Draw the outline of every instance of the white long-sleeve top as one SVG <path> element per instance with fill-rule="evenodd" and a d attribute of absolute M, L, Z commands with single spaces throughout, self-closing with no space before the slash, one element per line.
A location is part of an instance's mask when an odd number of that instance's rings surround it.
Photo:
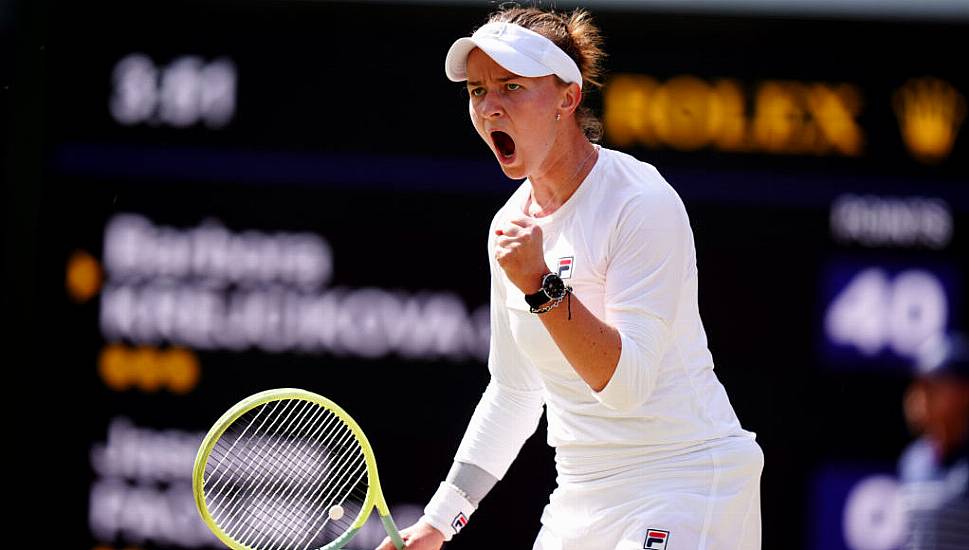
<path fill-rule="evenodd" d="M 500 480 L 537 425 L 544 405 L 548 408 L 548 444 L 554 447 L 560 480 L 600 479 L 607 472 L 645 461 L 658 460 L 696 445 L 731 436 L 754 437 L 742 429 L 723 388 L 713 372 L 713 362 L 698 309 L 696 259 L 692 232 L 683 202 L 655 168 L 621 152 L 600 148 L 598 161 L 572 196 L 555 213 L 535 220 L 543 230 L 546 263 L 574 288 L 574 294 L 593 314 L 619 331 L 622 351 L 613 376 L 603 390 L 595 393 L 572 368 L 536 314 L 530 313 L 522 292 L 507 278 L 495 259 L 495 229 L 510 218 L 521 216 L 531 188 L 526 179 L 495 216 L 488 236 L 491 276 L 491 337 L 488 367 L 492 378 L 475 412 L 454 460 L 477 465 Z"/>

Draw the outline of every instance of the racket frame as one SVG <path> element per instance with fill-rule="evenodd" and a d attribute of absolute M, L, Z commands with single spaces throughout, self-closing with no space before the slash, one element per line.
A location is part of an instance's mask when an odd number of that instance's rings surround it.
<path fill-rule="evenodd" d="M 348 543 L 369 518 L 372 508 L 376 508 L 385 529 L 398 550 L 402 550 L 405 545 L 393 520 L 381 488 L 374 453 L 364 432 L 348 413 L 332 401 L 316 393 L 294 388 L 283 388 L 263 391 L 247 397 L 232 407 L 218 419 L 203 439 L 194 463 L 192 483 L 196 506 L 203 521 L 221 541 L 234 550 L 254 550 L 230 538 L 212 517 L 205 502 L 204 481 L 205 466 L 211 452 L 224 433 L 235 421 L 248 412 L 260 406 L 276 401 L 295 399 L 311 402 L 323 407 L 335 415 L 349 428 L 360 445 L 366 461 L 369 482 L 366 498 L 355 521 L 345 533 L 319 550 L 338 550 Z"/>

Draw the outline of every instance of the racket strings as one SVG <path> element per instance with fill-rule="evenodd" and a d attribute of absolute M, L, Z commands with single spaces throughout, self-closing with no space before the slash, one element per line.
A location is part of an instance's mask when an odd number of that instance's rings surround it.
<path fill-rule="evenodd" d="M 238 460 L 234 457 L 229 463 L 229 471 L 239 475 L 256 476 L 260 465 L 279 463 L 279 465 L 296 465 L 306 473 L 310 473 L 303 466 L 286 456 L 274 456 L 270 454 L 278 450 L 278 445 L 273 444 L 269 438 L 269 445 L 262 445 L 268 440 L 264 437 L 257 442 L 249 441 L 247 451 L 247 455 L 241 465 L 237 465 Z M 222 451 L 223 441 L 227 439 L 227 435 L 223 435 L 218 444 L 213 448 L 212 455 L 219 456 L 223 459 L 221 463 L 232 455 L 232 450 L 235 446 L 235 440 L 228 451 Z M 217 482 L 211 490 L 219 489 Z M 220 491 L 216 491 L 216 496 L 222 495 Z"/>
<path fill-rule="evenodd" d="M 335 484 L 323 499 L 317 499 L 316 503 L 320 510 L 325 507 L 327 502 L 334 502 L 342 506 L 354 489 L 366 475 L 366 466 L 365 461 L 356 461 L 352 473 L 349 472 L 340 478 L 341 483 Z M 309 540 L 312 541 L 325 527 L 330 518 L 327 516 L 326 520 L 321 524 L 319 528 Z"/>
<path fill-rule="evenodd" d="M 281 489 L 280 484 L 292 483 L 300 483 L 299 477 L 305 477 L 310 473 L 304 468 L 294 468 L 294 457 L 280 453 L 281 446 L 287 444 L 286 439 L 278 439 L 274 442 L 268 438 L 269 445 L 264 448 L 260 446 L 253 448 L 248 457 L 247 465 L 272 465 L 277 467 L 267 471 L 260 482 L 251 486 L 249 491 L 240 496 L 244 498 L 253 494 L 273 494 Z M 228 525 L 247 509 L 243 505 L 246 501 L 237 497 L 229 501 L 231 506 L 227 515 L 223 513 L 220 518 Z M 265 506 L 262 499 L 255 499 L 250 502 L 256 512 L 265 512 Z M 293 433 L 298 436 L 302 434 L 298 430 L 306 423 L 306 418 L 295 426 Z M 298 476 L 292 475 L 297 470 L 301 470 L 304 475 Z M 317 417 L 322 409 L 317 408 Z M 279 453 L 277 457 L 268 453 Z M 293 450 L 300 450 L 297 446 Z M 263 517 L 270 517 L 263 513 Z M 296 438 L 298 442 L 303 440 Z M 313 417 L 308 418 L 312 421 Z"/>
<path fill-rule="evenodd" d="M 242 506 L 250 496 L 266 492 L 274 488 L 280 480 L 286 480 L 288 476 L 281 468 L 292 462 L 291 458 L 280 453 L 281 460 L 273 463 L 265 454 L 278 452 L 284 442 L 283 438 L 268 436 L 249 441 L 242 447 L 245 452 L 244 460 L 235 472 L 244 479 L 257 479 L 255 483 L 234 484 L 227 494 L 221 491 L 216 493 L 213 499 L 214 505 L 210 511 L 215 519 L 230 524 L 244 508 Z M 293 412 L 284 410 L 279 414 L 285 414 L 283 423 L 279 424 L 278 431 L 287 428 L 287 423 Z M 265 465 L 274 465 L 279 467 L 266 470 Z M 230 460 L 229 464 L 234 467 L 236 460 Z M 271 430 L 276 423 L 272 423 L 266 430 Z M 225 497 L 220 502 L 219 497 Z"/>
<path fill-rule="evenodd" d="M 305 549 L 322 547 L 348 530 L 359 514 L 366 499 L 369 483 L 366 460 L 359 443 L 351 430 L 339 417 L 324 407 L 305 400 L 289 399 L 267 403 L 248 412 L 234 422 L 222 435 L 208 456 L 203 479 L 206 505 L 212 518 L 229 537 L 248 547 L 260 550 Z M 342 513 L 330 513 L 338 505 Z"/>
<path fill-rule="evenodd" d="M 279 453 L 279 456 L 267 458 L 265 464 L 272 464 L 278 467 L 270 470 L 260 483 L 252 487 L 250 493 L 265 494 L 263 493 L 276 494 L 280 489 L 280 483 L 287 479 L 287 471 L 292 472 L 293 457 L 279 452 L 280 448 L 279 441 L 267 448 L 263 452 L 256 452 L 255 457 L 250 456 L 251 464 L 256 462 L 253 460 L 272 452 Z M 272 506 L 279 508 L 286 502 L 284 498 L 289 495 L 284 495 L 266 504 L 264 499 L 256 499 L 250 503 L 257 515 L 264 517 L 271 517 L 271 514 L 267 515 L 266 506 Z M 236 503 L 233 513 L 224 519 L 227 524 L 234 520 L 245 508 L 240 506 Z M 291 518 L 297 519 L 301 516 L 293 514 L 291 510 L 285 508 L 272 511 L 274 513 L 288 513 Z M 230 533 L 238 538 L 248 538 L 249 533 Z M 315 460 L 320 457 L 312 455 L 308 458 Z M 303 452 L 298 446 L 292 449 Z M 317 407 L 318 412 L 323 410 Z"/>
<path fill-rule="evenodd" d="M 280 417 L 276 416 L 276 412 L 282 401 L 278 401 L 274 403 L 273 409 L 252 432 L 248 441 L 250 444 L 243 444 L 241 452 L 246 451 L 246 457 L 240 459 L 233 451 L 239 442 L 244 441 L 243 434 L 234 440 L 228 450 L 223 452 L 223 459 L 218 466 L 225 464 L 225 468 L 220 476 L 215 481 L 211 489 L 208 488 L 208 482 L 212 480 L 215 473 L 215 468 L 209 473 L 208 467 L 206 477 L 202 486 L 207 492 L 215 492 L 217 497 L 221 495 L 223 490 L 227 487 L 231 487 L 230 481 L 236 476 L 241 476 L 251 473 L 250 462 L 247 460 L 255 447 L 254 445 L 250 445 L 264 426 L 267 421 L 271 422 L 269 429 L 273 427 Z M 227 439 L 224 433 L 212 451 L 217 452 Z M 285 406 L 279 414 L 285 413 Z M 266 407 L 260 407 L 260 412 Z"/>
<path fill-rule="evenodd" d="M 266 500 L 262 499 L 258 499 L 252 504 L 258 517 L 267 517 L 273 514 L 278 515 L 282 514 L 294 519 L 302 518 L 303 516 L 293 513 L 292 507 L 281 507 L 281 503 L 285 503 L 285 500 L 279 500 L 274 507 L 274 510 L 267 510 Z M 238 538 L 243 538 L 248 542 L 257 544 L 261 541 L 254 541 L 250 540 L 249 533 L 241 533 L 235 532 L 234 535 Z M 275 487 L 270 485 L 269 489 L 278 489 L 278 484 Z M 247 522 L 249 527 L 253 527 L 253 522 Z M 300 495 L 304 500 L 306 496 L 305 492 Z M 275 474 L 271 472 L 272 476 L 270 479 L 275 479 Z M 286 537 L 282 537 L 280 542 L 288 539 Z M 264 482 L 262 489 L 266 488 Z M 257 487 L 257 490 L 261 488 Z M 280 526 L 272 525 L 276 527 Z"/>
<path fill-rule="evenodd" d="M 356 450 L 355 446 L 347 446 L 340 456 L 340 461 L 334 468 L 333 475 L 327 479 L 316 479 L 297 497 L 301 503 L 309 503 L 310 509 L 313 516 L 319 516 L 327 512 L 323 508 L 328 501 L 342 502 L 345 498 L 334 498 L 334 493 L 339 493 L 338 483 L 343 480 L 344 484 L 350 475 L 355 475 L 359 477 L 366 474 L 366 467 L 365 460 L 358 462 L 351 473 L 350 469 L 353 463 L 347 460 L 352 456 L 351 452 Z M 307 527 L 301 520 L 300 529 L 304 529 Z M 322 525 L 324 526 L 329 519 L 327 516 Z M 255 540 L 257 545 L 263 541 Z M 314 494 L 313 489 L 319 487 Z M 283 495 L 284 502 L 287 495 Z M 284 513 L 290 513 L 287 509 Z"/>
<path fill-rule="evenodd" d="M 206 475 L 203 484 L 203 489 L 207 489 L 208 482 L 212 480 L 214 472 L 221 468 L 227 458 L 232 452 L 235 447 L 236 443 L 238 443 L 267 408 L 265 407 L 259 407 L 255 412 L 250 411 L 242 418 L 250 418 L 245 422 L 245 427 L 240 430 L 237 428 L 243 424 L 238 421 L 230 426 L 226 431 L 232 434 L 231 443 L 228 449 L 221 448 L 220 451 L 221 456 L 218 464 L 209 469 L 210 463 L 206 463 Z M 275 405 L 277 408 L 280 402 L 277 401 Z M 217 451 L 214 447 L 213 451 Z M 221 443 L 221 439 L 218 443 Z"/>

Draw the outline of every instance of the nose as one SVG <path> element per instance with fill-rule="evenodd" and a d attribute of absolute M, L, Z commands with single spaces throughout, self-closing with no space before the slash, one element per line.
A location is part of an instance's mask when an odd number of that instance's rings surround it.
<path fill-rule="evenodd" d="M 493 119 L 503 115 L 503 106 L 498 94 L 491 92 L 493 93 L 486 93 L 477 104 L 475 108 L 479 117 L 486 119 Z"/>

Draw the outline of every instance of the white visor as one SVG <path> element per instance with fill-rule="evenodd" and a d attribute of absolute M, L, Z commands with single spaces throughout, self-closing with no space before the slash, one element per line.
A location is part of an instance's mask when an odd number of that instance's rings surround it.
<path fill-rule="evenodd" d="M 476 47 L 482 50 L 497 63 L 512 73 L 526 77 L 538 77 L 554 74 L 567 83 L 576 83 L 582 88 L 582 78 L 580 70 L 572 58 L 547 38 L 535 32 L 515 24 L 500 22 L 486 24 L 473 33 L 472 37 L 463 37 L 454 42 L 448 52 L 445 64 L 446 75 L 451 81 L 458 82 L 467 80 L 467 71 L 466 67 L 468 55 Z"/>

